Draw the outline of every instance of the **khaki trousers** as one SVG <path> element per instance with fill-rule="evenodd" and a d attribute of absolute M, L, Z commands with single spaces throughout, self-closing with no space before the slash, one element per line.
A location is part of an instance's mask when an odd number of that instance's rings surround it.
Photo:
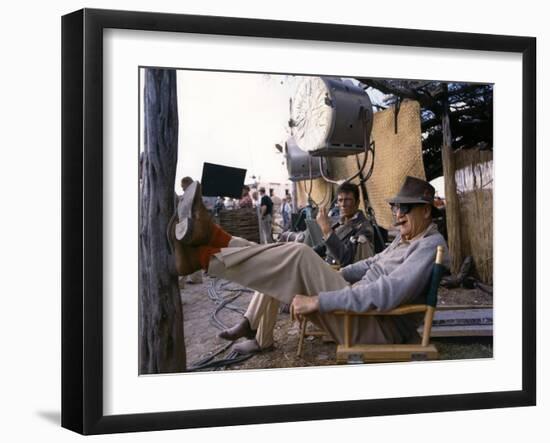
<path fill-rule="evenodd" d="M 253 329 L 258 328 L 257 340 L 262 348 L 273 344 L 273 328 L 275 324 L 279 302 L 290 304 L 295 294 L 316 295 L 320 292 L 342 289 L 348 285 L 341 275 L 324 262 L 309 246 L 299 243 L 278 243 L 259 245 L 234 237 L 228 246 L 210 259 L 208 271 L 210 275 L 233 281 L 258 292 L 253 298 L 245 314 Z M 413 332 L 398 320 L 387 317 L 357 317 L 352 320 L 352 343 L 401 343 Z M 343 317 L 327 313 L 316 313 L 310 317 L 313 322 L 327 331 L 337 343 L 343 343 L 344 339 Z"/>
<path fill-rule="evenodd" d="M 273 334 L 280 304 L 279 300 L 275 298 L 256 291 L 253 296 L 244 315 L 249 321 L 252 330 L 256 330 L 256 339 L 260 347 L 263 349 L 270 347 L 274 342 Z"/>

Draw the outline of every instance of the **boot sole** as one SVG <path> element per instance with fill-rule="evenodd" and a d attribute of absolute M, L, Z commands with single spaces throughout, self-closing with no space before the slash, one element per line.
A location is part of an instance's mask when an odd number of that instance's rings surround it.
<path fill-rule="evenodd" d="M 180 220 L 186 218 L 192 218 L 192 210 L 196 192 L 198 188 L 198 181 L 193 181 L 188 187 L 185 191 L 182 198 L 179 203 L 178 208 L 178 217 Z"/>
<path fill-rule="evenodd" d="M 177 224 L 175 228 L 175 236 L 177 240 L 185 244 L 191 237 L 193 222 L 192 218 L 185 218 Z"/>

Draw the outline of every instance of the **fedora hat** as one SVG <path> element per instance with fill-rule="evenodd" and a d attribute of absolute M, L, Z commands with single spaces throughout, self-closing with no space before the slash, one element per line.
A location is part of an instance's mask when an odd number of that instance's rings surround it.
<path fill-rule="evenodd" d="M 415 177 L 407 176 L 404 183 L 398 193 L 394 197 L 387 200 L 388 203 L 393 204 L 428 204 L 432 206 L 432 216 L 434 217 L 440 215 L 440 212 L 434 205 L 435 188 L 428 182 L 424 180 Z"/>

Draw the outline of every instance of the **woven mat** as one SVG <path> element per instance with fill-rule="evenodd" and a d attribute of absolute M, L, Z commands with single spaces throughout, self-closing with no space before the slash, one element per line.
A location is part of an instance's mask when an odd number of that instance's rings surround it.
<path fill-rule="evenodd" d="M 332 197 L 332 185 L 326 182 L 321 178 L 317 178 L 310 183 L 309 179 L 297 182 L 296 190 L 297 192 L 297 203 L 299 208 L 304 207 L 308 201 L 307 197 L 310 190 L 311 194 L 311 197 L 315 203 L 321 206 L 328 206 Z M 317 162 L 317 159 L 313 160 Z"/>
<path fill-rule="evenodd" d="M 213 220 L 222 227 L 226 231 L 233 236 L 244 238 L 244 239 L 258 243 L 260 242 L 259 231 L 259 223 L 257 213 L 255 208 L 238 208 L 240 209 L 224 210 L 220 211 L 217 217 Z"/>
<path fill-rule="evenodd" d="M 402 103 L 398 114 L 397 125 L 397 135 L 395 131 L 395 115 L 393 107 L 374 114 L 374 119 L 371 140 L 375 140 L 375 164 L 372 176 L 367 182 L 367 189 L 371 205 L 375 212 L 377 223 L 388 230 L 392 224 L 392 213 L 386 200 L 397 194 L 407 175 L 417 177 L 425 180 L 425 174 L 422 156 L 420 111 L 419 102 L 407 100 Z M 356 162 L 354 157 L 348 157 L 347 161 L 349 166 L 356 168 Z"/>

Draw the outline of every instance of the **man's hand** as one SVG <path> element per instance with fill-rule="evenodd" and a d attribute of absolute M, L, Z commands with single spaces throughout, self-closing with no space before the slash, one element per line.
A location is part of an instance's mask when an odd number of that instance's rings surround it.
<path fill-rule="evenodd" d="M 326 207 L 319 207 L 319 210 L 317 215 L 316 220 L 319 225 L 324 236 L 326 238 L 330 235 L 331 231 L 331 226 Z"/>
<path fill-rule="evenodd" d="M 311 296 L 296 294 L 292 302 L 292 305 L 294 312 L 298 317 L 316 312 L 319 310 L 319 296 Z"/>

